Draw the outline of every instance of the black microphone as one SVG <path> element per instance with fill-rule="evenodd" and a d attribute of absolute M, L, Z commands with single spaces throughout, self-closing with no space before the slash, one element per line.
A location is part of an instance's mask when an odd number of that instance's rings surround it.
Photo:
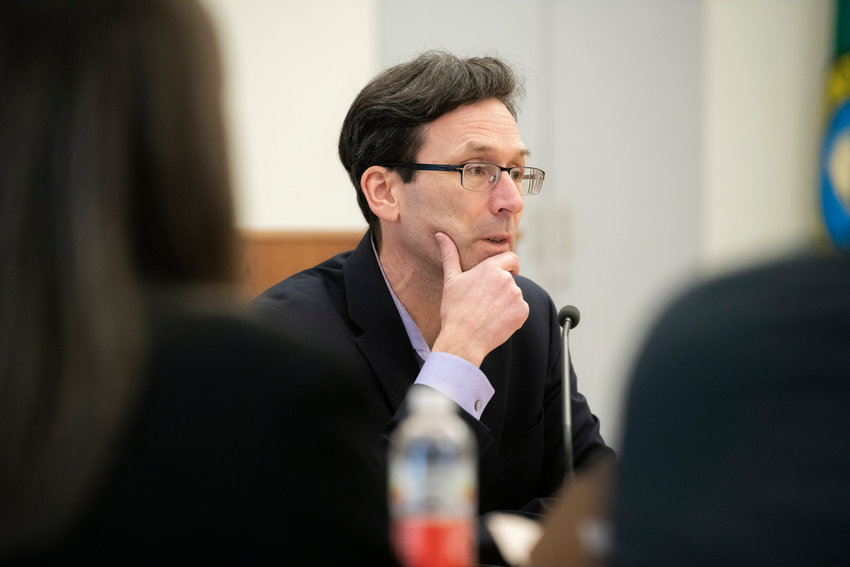
<path fill-rule="evenodd" d="M 569 331 L 577 326 L 580 320 L 580 311 L 574 305 L 566 305 L 560 309 L 558 315 L 559 323 L 562 328 L 562 340 L 563 344 L 562 359 L 564 369 L 563 386 L 564 420 L 564 431 L 567 469 L 567 475 L 572 476 L 574 470 L 573 459 L 573 448 L 571 428 L 571 384 L 569 340 Z"/>

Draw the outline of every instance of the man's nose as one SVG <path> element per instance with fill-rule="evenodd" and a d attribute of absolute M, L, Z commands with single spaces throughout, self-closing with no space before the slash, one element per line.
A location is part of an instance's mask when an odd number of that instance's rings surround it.
<path fill-rule="evenodd" d="M 517 185 L 511 177 L 509 172 L 501 170 L 499 179 L 491 191 L 495 211 L 507 210 L 513 213 L 518 213 L 524 208 L 524 197 L 521 193 Z"/>

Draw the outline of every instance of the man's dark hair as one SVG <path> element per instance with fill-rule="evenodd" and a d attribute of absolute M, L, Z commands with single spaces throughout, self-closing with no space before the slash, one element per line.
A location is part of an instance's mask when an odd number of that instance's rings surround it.
<path fill-rule="evenodd" d="M 448 52 L 435 50 L 426 52 L 411 61 L 388 68 L 378 75 L 362 89 L 353 102 L 342 125 L 338 147 L 340 158 L 357 192 L 358 203 L 363 214 L 376 237 L 380 238 L 378 219 L 371 210 L 360 186 L 361 175 L 371 166 L 414 160 L 423 142 L 423 126 L 464 105 L 494 98 L 499 99 L 516 119 L 517 113 L 516 103 L 524 93 L 522 83 L 512 68 L 502 60 L 491 56 L 483 57 L 460 58 Z M 390 168 L 399 172 L 404 183 L 412 181 L 416 172 L 406 168 Z"/>

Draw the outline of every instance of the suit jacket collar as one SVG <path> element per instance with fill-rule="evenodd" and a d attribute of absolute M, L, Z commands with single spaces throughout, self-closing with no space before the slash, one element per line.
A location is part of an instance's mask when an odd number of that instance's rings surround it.
<path fill-rule="evenodd" d="M 343 271 L 348 317 L 362 331 L 355 341 L 373 368 L 393 408 L 398 408 L 419 372 L 418 358 L 411 345 L 399 313 L 392 299 L 372 248 L 372 232 L 368 230 L 356 248 L 344 264 Z"/>

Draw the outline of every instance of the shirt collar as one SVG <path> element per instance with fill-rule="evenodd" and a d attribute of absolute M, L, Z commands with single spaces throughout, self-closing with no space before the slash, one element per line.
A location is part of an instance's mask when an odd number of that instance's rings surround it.
<path fill-rule="evenodd" d="M 393 290 L 387 279 L 380 260 L 374 241 L 374 236 L 372 236 L 371 241 L 373 252 L 385 282 L 397 309 L 400 315 L 412 347 L 415 351 L 422 363 L 429 356 L 430 350 L 421 332 Z"/>

